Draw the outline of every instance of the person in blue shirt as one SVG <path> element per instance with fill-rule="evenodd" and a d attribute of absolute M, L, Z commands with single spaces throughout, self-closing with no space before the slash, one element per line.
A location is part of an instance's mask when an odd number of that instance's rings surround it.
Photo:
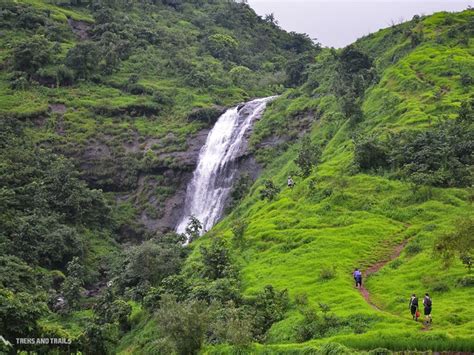
<path fill-rule="evenodd" d="M 359 287 L 359 288 L 362 287 L 362 273 L 358 270 L 360 269 L 356 268 L 353 274 L 354 279 L 356 284 L 356 288 Z"/>

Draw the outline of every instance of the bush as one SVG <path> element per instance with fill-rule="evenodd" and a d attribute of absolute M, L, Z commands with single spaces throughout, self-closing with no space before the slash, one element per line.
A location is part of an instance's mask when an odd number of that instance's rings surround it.
<path fill-rule="evenodd" d="M 353 353 L 351 350 L 344 346 L 338 343 L 327 343 L 322 346 L 320 351 L 321 355 L 348 355 Z"/>
<path fill-rule="evenodd" d="M 454 258 L 457 256 L 470 272 L 472 267 L 472 253 L 474 246 L 474 218 L 464 218 L 457 221 L 456 227 L 453 232 L 439 236 L 434 247 L 435 254 L 444 261 L 445 266 L 450 266 Z"/>
<path fill-rule="evenodd" d="M 341 326 L 342 322 L 337 316 L 330 312 L 330 308 L 325 304 L 320 303 L 319 306 L 321 310 L 321 314 L 312 309 L 307 308 L 302 311 L 304 318 L 296 327 L 297 338 L 301 343 L 312 339 L 324 337 L 327 333 Z"/>
<path fill-rule="evenodd" d="M 178 354 L 188 355 L 189 354 L 197 354 L 203 343 L 209 328 L 209 314 L 206 304 L 200 301 L 189 301 L 181 303 L 177 302 L 175 297 L 168 295 L 163 295 L 163 299 L 160 303 L 160 307 L 156 313 L 156 317 L 162 338 L 169 337 L 173 344 Z"/>
<path fill-rule="evenodd" d="M 230 194 L 229 211 L 236 207 L 239 202 L 247 195 L 253 182 L 249 174 L 245 173 L 240 175 L 237 181 L 233 185 L 232 190 Z"/>
<path fill-rule="evenodd" d="M 250 307 L 252 307 L 253 329 L 252 328 L 254 339 L 261 341 L 265 339 L 266 332 L 269 330 L 273 323 L 277 322 L 283 319 L 289 304 L 289 298 L 287 290 L 279 291 L 275 290 L 272 285 L 266 285 L 263 291 L 254 296 L 252 300 L 248 301 Z"/>
<path fill-rule="evenodd" d="M 370 135 L 368 136 L 362 136 L 356 139 L 354 143 L 355 148 L 354 151 L 354 160 L 358 167 L 364 171 L 388 167 L 388 162 L 389 158 L 384 144 L 379 142 L 374 136 Z"/>
<path fill-rule="evenodd" d="M 201 273 L 202 277 L 208 278 L 212 280 L 223 278 L 227 276 L 232 275 L 233 270 L 230 258 L 230 253 L 226 246 L 225 241 L 220 238 L 213 238 L 213 239 L 209 246 L 201 245 L 200 250 L 202 258 L 203 267 Z"/>
<path fill-rule="evenodd" d="M 311 173 L 313 168 L 318 162 L 321 155 L 321 151 L 318 146 L 312 144 L 311 140 L 309 136 L 305 136 L 302 141 L 301 147 L 295 160 L 295 164 L 299 167 L 300 171 L 300 175 L 304 178 L 308 177 Z"/>
<path fill-rule="evenodd" d="M 466 275 L 460 278 L 459 278 L 457 282 L 458 286 L 463 287 L 473 287 L 474 285 L 474 275 Z"/>
<path fill-rule="evenodd" d="M 16 46 L 13 51 L 13 65 L 15 69 L 26 72 L 30 74 L 34 74 L 39 69 L 45 66 L 51 62 L 52 54 L 51 44 L 48 40 L 41 36 L 36 35 Z"/>
<path fill-rule="evenodd" d="M 215 34 L 208 37 L 207 43 L 207 47 L 210 53 L 215 57 L 219 59 L 225 60 L 229 60 L 233 59 L 235 54 L 236 54 L 236 50 L 239 44 L 233 37 L 225 34 Z"/>
<path fill-rule="evenodd" d="M 336 267 L 334 266 L 323 266 L 320 271 L 320 279 L 325 280 L 329 280 L 335 278 L 336 274 Z"/>
<path fill-rule="evenodd" d="M 389 267 L 393 269 L 398 269 L 398 267 L 400 267 L 403 263 L 401 259 L 397 259 L 389 263 Z"/>
<path fill-rule="evenodd" d="M 411 241 L 405 248 L 406 253 L 411 256 L 415 255 L 421 252 L 423 249 L 419 241 Z"/>
<path fill-rule="evenodd" d="M 210 125 L 214 124 L 217 120 L 225 111 L 225 109 L 221 107 L 211 107 L 207 108 L 201 108 L 195 109 L 188 115 L 187 119 L 189 122 L 196 121 L 202 122 Z"/>
<path fill-rule="evenodd" d="M 445 282 L 439 281 L 438 282 L 437 282 L 431 287 L 432 291 L 436 292 L 440 292 L 440 293 L 449 291 L 449 287 Z"/>
<path fill-rule="evenodd" d="M 154 239 L 146 241 L 140 245 L 129 248 L 125 253 L 122 267 L 119 269 L 117 277 L 117 285 L 122 292 L 127 288 L 133 288 L 142 285 L 147 285 L 158 286 L 163 279 L 178 272 L 186 255 L 186 250 L 182 247 L 183 237 L 172 233 L 164 236 L 159 236 Z"/>
<path fill-rule="evenodd" d="M 231 229 L 233 234 L 233 243 L 237 246 L 239 246 L 243 244 L 245 230 L 246 230 L 248 225 L 245 221 L 241 219 L 238 219 L 233 222 Z"/>
<path fill-rule="evenodd" d="M 97 64 L 99 61 L 99 54 L 98 49 L 96 44 L 92 42 L 80 42 L 74 47 L 69 50 L 66 56 L 66 65 L 70 68 L 76 73 L 76 77 L 81 78 L 88 79 L 97 69 Z"/>
<path fill-rule="evenodd" d="M 280 192 L 280 188 L 277 187 L 272 180 L 268 179 L 263 181 L 263 185 L 264 183 L 264 187 L 260 192 L 260 196 L 261 200 L 262 200 L 266 199 L 270 201 L 274 199 L 278 194 Z"/>

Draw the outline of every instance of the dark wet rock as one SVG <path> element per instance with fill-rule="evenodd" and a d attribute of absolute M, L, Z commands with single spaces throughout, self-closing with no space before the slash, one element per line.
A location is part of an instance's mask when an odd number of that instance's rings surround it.
<path fill-rule="evenodd" d="M 187 118 L 189 122 L 193 121 L 197 121 L 205 123 L 211 126 L 215 123 L 220 116 L 226 111 L 226 108 L 222 106 L 214 106 L 206 108 L 196 108 L 191 111 Z"/>

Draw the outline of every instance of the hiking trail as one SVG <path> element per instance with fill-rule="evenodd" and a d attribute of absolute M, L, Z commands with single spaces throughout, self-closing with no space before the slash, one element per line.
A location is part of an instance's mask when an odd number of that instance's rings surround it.
<path fill-rule="evenodd" d="M 360 294 L 361 294 L 368 304 L 378 311 L 383 311 L 373 303 L 370 299 L 370 292 L 365 288 L 364 284 L 366 279 L 371 275 L 379 271 L 383 267 L 390 262 L 399 257 L 402 251 L 408 242 L 408 240 L 405 240 L 400 244 L 393 250 L 391 255 L 387 259 L 378 262 L 368 267 L 363 274 L 363 281 L 362 285 L 359 289 Z"/>

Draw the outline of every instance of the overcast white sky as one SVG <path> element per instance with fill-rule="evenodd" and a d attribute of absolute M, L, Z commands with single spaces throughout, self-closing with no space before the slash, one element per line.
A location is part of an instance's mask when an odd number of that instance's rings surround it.
<path fill-rule="evenodd" d="M 249 5 L 261 16 L 273 12 L 281 27 L 289 31 L 294 31 L 307 34 L 316 39 L 325 46 L 342 47 L 353 42 L 358 38 L 367 34 L 389 26 L 392 21 L 409 20 L 416 14 L 429 14 L 440 11 L 458 11 L 466 9 L 469 5 L 474 7 L 474 0 L 331 0 L 248 0 Z"/>

